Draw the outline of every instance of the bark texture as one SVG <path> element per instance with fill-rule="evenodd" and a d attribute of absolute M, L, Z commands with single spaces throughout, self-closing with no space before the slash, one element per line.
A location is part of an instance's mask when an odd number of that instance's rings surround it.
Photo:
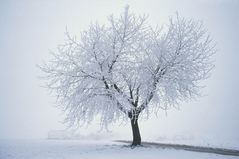
<path fill-rule="evenodd" d="M 133 141 L 131 146 L 136 146 L 141 145 L 141 139 L 138 123 L 138 119 L 131 119 L 131 124 L 133 137 Z"/>

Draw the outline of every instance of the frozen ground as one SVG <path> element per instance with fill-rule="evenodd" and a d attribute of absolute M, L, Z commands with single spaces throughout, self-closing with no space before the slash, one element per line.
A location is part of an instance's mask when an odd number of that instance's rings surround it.
<path fill-rule="evenodd" d="M 91 159 L 95 158 L 100 159 L 123 159 L 133 158 L 142 159 L 148 158 L 153 159 L 215 159 L 238 159 L 238 157 L 232 156 L 228 156 L 213 154 L 206 153 L 192 152 L 181 150 L 170 149 L 166 149 L 150 147 L 140 147 L 133 149 L 126 147 L 124 143 L 120 143 L 109 141 L 91 141 L 83 140 L 85 141 L 77 140 L 0 140 L 0 159 Z"/>
<path fill-rule="evenodd" d="M 155 141 L 160 143 L 173 144 L 177 144 L 190 145 L 208 147 L 214 147 L 228 149 L 234 149 L 239 150 L 239 138 L 224 138 L 216 136 L 203 136 L 181 135 L 175 135 L 173 136 L 163 136 L 159 137 L 154 140 L 148 140 L 151 141 Z"/>

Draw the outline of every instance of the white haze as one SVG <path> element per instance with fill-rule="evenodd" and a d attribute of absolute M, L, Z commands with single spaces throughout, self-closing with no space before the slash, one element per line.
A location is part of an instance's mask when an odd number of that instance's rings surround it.
<path fill-rule="evenodd" d="M 150 23 L 154 25 L 165 23 L 169 16 L 173 16 L 177 10 L 180 15 L 190 18 L 202 20 L 205 26 L 211 34 L 213 39 L 217 42 L 218 51 L 215 57 L 215 68 L 210 78 L 203 83 L 207 86 L 202 91 L 205 96 L 200 98 L 195 101 L 180 104 L 181 110 L 168 110 L 167 117 L 163 111 L 158 115 L 158 118 L 152 118 L 146 121 L 140 121 L 142 139 L 150 139 L 165 136 L 185 135 L 197 137 L 202 136 L 206 136 L 210 138 L 219 138 L 225 140 L 239 140 L 239 104 L 238 100 L 239 94 L 239 65 L 238 61 L 239 57 L 238 51 L 239 47 L 238 43 L 239 39 L 239 2 L 235 0 L 214 0 L 208 1 L 204 0 L 196 1 L 185 0 L 181 1 L 171 0 L 167 1 L 157 0 L 145 0 L 117 1 L 104 0 L 100 1 L 94 0 L 85 1 L 69 0 L 42 1 L 12 0 L 8 1 L 4 0 L 0 2 L 0 96 L 0 138 L 46 138 L 49 130 L 58 130 L 66 128 L 60 122 L 64 117 L 60 110 L 54 108 L 54 104 L 55 98 L 49 95 L 46 89 L 40 87 L 42 81 L 37 77 L 41 75 L 40 71 L 36 66 L 49 58 L 49 50 L 55 50 L 57 45 L 63 42 L 65 38 L 64 35 L 66 25 L 71 34 L 80 35 L 80 31 L 84 30 L 90 23 L 96 21 L 103 23 L 107 21 L 107 16 L 113 13 L 118 15 L 128 3 L 132 12 L 143 14 L 148 14 Z M 127 125 L 116 125 L 111 127 L 112 133 L 120 134 L 126 138 L 131 138 L 131 128 Z M 79 131 L 83 133 L 93 133 L 99 130 L 96 120 L 94 125 L 90 126 L 88 129 L 82 128 Z"/>

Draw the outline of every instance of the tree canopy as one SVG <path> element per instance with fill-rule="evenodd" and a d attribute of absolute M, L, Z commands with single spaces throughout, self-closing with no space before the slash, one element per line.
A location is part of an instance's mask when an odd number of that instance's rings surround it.
<path fill-rule="evenodd" d="M 66 121 L 72 124 L 89 124 L 96 116 L 100 116 L 101 126 L 106 127 L 108 124 L 119 120 L 136 119 L 140 116 L 149 115 L 153 112 L 163 109 L 167 109 L 178 104 L 181 101 L 197 96 L 201 87 L 199 82 L 207 78 L 213 66 L 211 58 L 215 51 L 213 42 L 201 22 L 183 18 L 177 15 L 169 19 L 168 23 L 165 27 L 153 28 L 147 21 L 147 17 L 143 16 L 138 16 L 130 12 L 127 6 L 125 11 L 117 18 L 110 16 L 106 25 L 101 25 L 97 23 L 90 25 L 88 30 L 81 33 L 80 39 L 77 39 L 66 32 L 67 39 L 64 44 L 58 45 L 58 51 L 52 54 L 52 59 L 40 67 L 45 73 L 46 83 L 47 87 L 57 95 L 59 105 L 66 113 Z"/>

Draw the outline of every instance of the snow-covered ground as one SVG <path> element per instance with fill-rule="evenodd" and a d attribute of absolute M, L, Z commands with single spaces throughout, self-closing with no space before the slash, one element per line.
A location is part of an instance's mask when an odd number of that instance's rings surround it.
<path fill-rule="evenodd" d="M 95 158 L 100 159 L 122 159 L 122 158 L 126 159 L 131 158 L 144 159 L 148 158 L 153 159 L 238 159 L 238 157 L 232 156 L 228 156 L 213 154 L 206 153 L 192 152 L 182 150 L 168 149 L 163 149 L 151 147 L 138 147 L 134 149 L 127 147 L 124 143 L 120 143 L 109 141 L 99 141 L 77 140 L 0 140 L 0 159 L 91 159 Z"/>
<path fill-rule="evenodd" d="M 180 135 L 176 135 L 174 136 L 164 136 L 158 137 L 154 140 L 148 140 L 151 141 L 158 142 L 160 143 L 175 144 L 189 145 L 198 146 L 208 147 L 219 148 L 230 149 L 234 149 L 239 150 L 239 140 L 238 138 L 234 139 L 228 139 L 212 136 L 200 136 Z"/>

